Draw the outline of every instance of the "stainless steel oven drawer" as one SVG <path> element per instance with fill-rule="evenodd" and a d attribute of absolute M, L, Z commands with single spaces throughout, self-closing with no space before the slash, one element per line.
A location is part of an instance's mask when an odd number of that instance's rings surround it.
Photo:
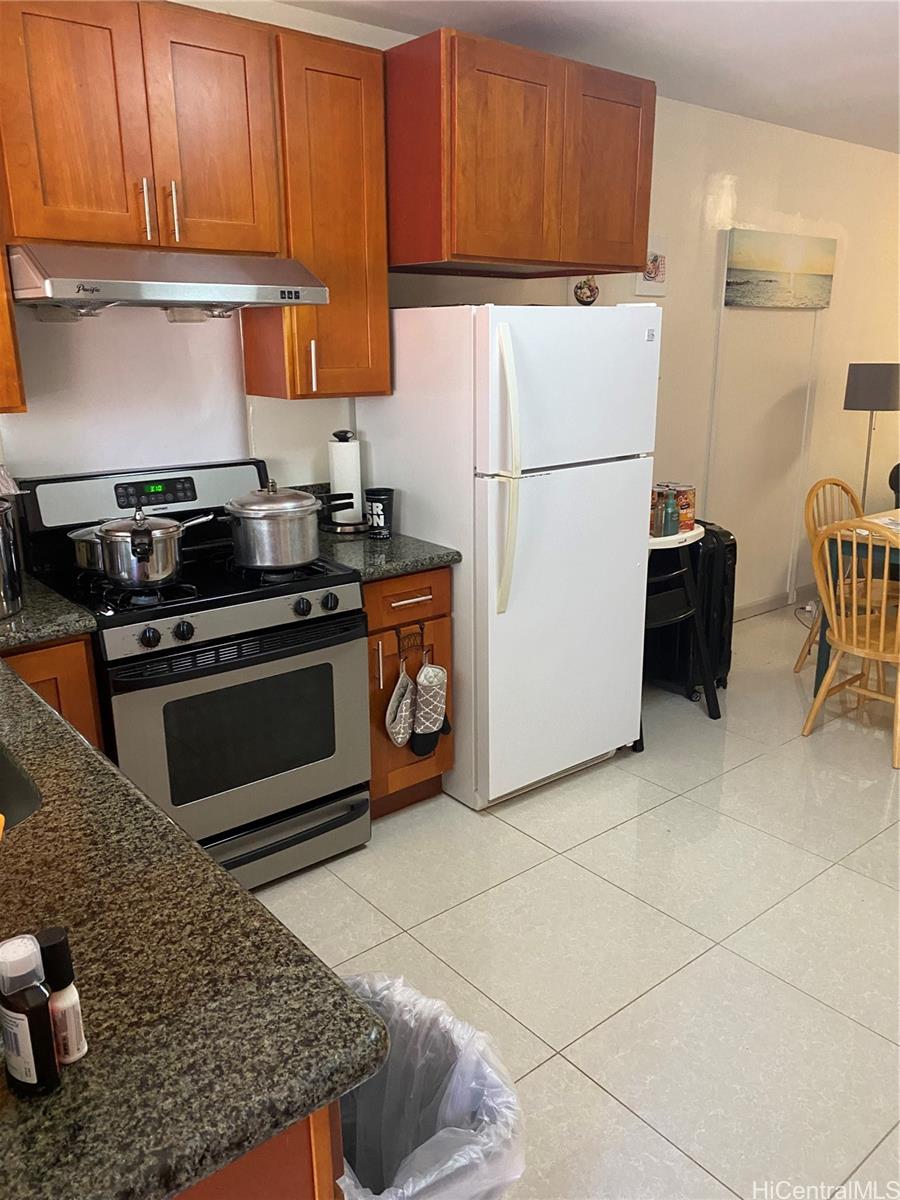
<path fill-rule="evenodd" d="M 368 789 L 364 789 L 349 795 L 324 799 L 281 818 L 277 818 L 248 831 L 238 832 L 219 839 L 207 839 L 201 843 L 210 855 L 246 887 L 255 887 L 292 873 L 367 842 L 371 835 L 371 826 Z"/>

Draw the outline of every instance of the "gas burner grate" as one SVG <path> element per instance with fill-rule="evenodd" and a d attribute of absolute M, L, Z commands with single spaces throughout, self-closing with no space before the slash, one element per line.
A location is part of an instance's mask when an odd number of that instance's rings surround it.
<path fill-rule="evenodd" d="M 80 587 L 84 589 L 88 603 L 102 609 L 109 609 L 115 612 L 141 611 L 147 609 L 165 606 L 195 599 L 199 596 L 199 590 L 193 584 L 178 582 L 140 589 L 132 589 L 124 588 L 105 578 L 88 579 L 79 581 Z"/>
<path fill-rule="evenodd" d="M 229 570 L 236 574 L 246 583 L 253 586 L 299 582 L 303 582 L 327 575 L 335 570 L 334 564 L 322 559 L 317 559 L 308 563 L 294 567 L 278 569 L 238 567 L 231 559 L 228 564 Z"/>

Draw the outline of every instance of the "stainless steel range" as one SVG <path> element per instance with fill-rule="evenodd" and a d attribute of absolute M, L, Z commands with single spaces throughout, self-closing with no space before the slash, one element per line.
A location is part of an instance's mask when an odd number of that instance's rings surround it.
<path fill-rule="evenodd" d="M 323 558 L 286 572 L 247 571 L 235 567 L 224 506 L 230 498 L 267 484 L 267 470 L 261 459 L 236 462 L 22 480 L 28 566 L 35 575 L 96 614 L 95 650 L 107 748 L 125 774 L 245 885 L 261 884 L 367 841 L 370 835 L 366 622 L 358 573 Z M 157 589 L 122 588 L 98 572 L 78 568 L 68 531 L 121 515 L 138 505 L 149 515 L 189 516 L 211 511 L 221 519 L 184 528 L 179 577 Z"/>

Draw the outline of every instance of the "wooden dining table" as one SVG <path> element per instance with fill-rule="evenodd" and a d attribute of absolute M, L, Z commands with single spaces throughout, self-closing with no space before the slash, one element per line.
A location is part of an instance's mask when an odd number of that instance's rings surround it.
<path fill-rule="evenodd" d="M 819 687 L 829 666 L 831 654 L 831 646 L 826 636 L 828 625 L 827 614 L 823 611 L 817 658 L 814 693 L 818 692 Z M 866 514 L 860 519 L 867 521 L 880 521 L 884 519 L 892 519 L 900 523 L 900 508 L 874 514 Z M 900 578 L 900 550 L 892 549 L 890 553 L 890 571 L 892 578 Z"/>

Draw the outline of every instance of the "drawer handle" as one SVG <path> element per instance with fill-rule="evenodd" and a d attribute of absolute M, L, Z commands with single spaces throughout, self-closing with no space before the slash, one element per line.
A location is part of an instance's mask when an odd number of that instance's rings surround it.
<path fill-rule="evenodd" d="M 391 602 L 391 607 L 394 608 L 404 607 L 419 603 L 431 601 L 433 597 L 431 593 L 426 594 L 410 598 Z"/>

